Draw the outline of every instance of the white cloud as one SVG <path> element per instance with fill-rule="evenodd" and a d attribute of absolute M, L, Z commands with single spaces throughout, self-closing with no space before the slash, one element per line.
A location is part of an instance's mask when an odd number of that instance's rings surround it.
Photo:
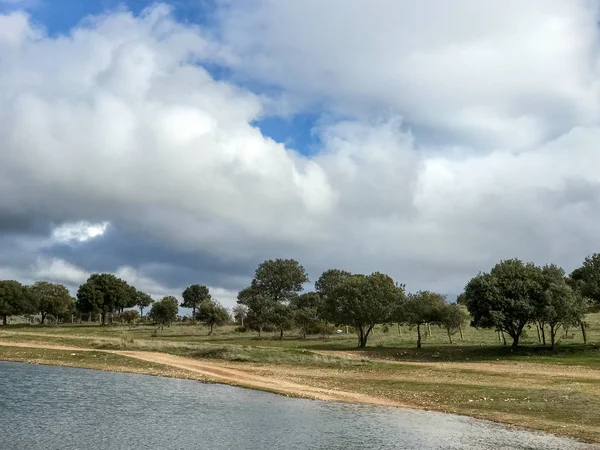
<path fill-rule="evenodd" d="M 68 243 L 73 241 L 80 242 L 85 242 L 89 240 L 103 235 L 110 224 L 107 221 L 96 224 L 84 221 L 74 223 L 65 223 L 55 228 L 52 232 L 52 241 L 60 243 Z"/>
<path fill-rule="evenodd" d="M 37 262 L 33 268 L 33 276 L 34 280 L 44 280 L 63 283 L 73 288 L 78 286 L 86 281 L 90 274 L 89 272 L 66 261 L 58 258 L 38 258 Z"/>
<path fill-rule="evenodd" d="M 595 247 L 595 225 L 600 219 L 600 166 L 597 84 L 597 32 L 586 2 L 507 2 L 497 7 L 466 0 L 452 5 L 399 2 L 356 2 L 342 9 L 339 2 L 269 2 L 252 2 L 256 9 L 243 17 L 229 11 L 221 31 L 224 42 L 212 42 L 202 29 L 177 24 L 162 5 L 148 10 L 138 19 L 121 12 L 89 21 L 64 37 L 42 39 L 21 15 L 4 16 L 8 46 L 0 47 L 0 215 L 38 218 L 63 225 L 54 231 L 53 242 L 31 245 L 50 253 L 52 243 L 83 241 L 105 233 L 106 223 L 191 253 L 202 251 L 230 261 L 257 261 L 270 257 L 297 257 L 316 278 L 320 271 L 334 266 L 362 272 L 386 271 L 413 289 L 427 288 L 457 292 L 468 278 L 506 256 L 574 266 Z M 198 62 L 221 61 L 252 76 L 284 86 L 284 98 L 319 102 L 334 111 L 345 110 L 351 117 L 319 126 L 322 151 L 308 158 L 262 135 L 251 123 L 276 102 L 212 77 Z M 141 266 L 122 261 L 114 269 L 117 275 L 157 297 L 174 293 Z M 74 282 L 94 267 L 79 268 L 51 259 L 29 274 L 52 273 Z M 207 281 L 218 298 L 231 307 L 236 293 Z M 437 130 L 447 144 L 433 147 L 425 131 Z"/>
<path fill-rule="evenodd" d="M 598 48 L 597 3 L 586 0 L 563 1 L 513 0 L 493 3 L 476 0 L 438 1 L 345 0 L 289 2 L 273 0 L 233 2 L 222 15 L 221 35 L 236 56 L 234 67 L 254 77 L 283 87 L 288 94 L 321 103 L 325 101 L 344 114 L 352 113 L 363 117 L 374 112 L 398 114 L 427 131 L 465 142 L 490 147 L 529 147 L 579 124 L 593 124 L 599 119 Z"/>

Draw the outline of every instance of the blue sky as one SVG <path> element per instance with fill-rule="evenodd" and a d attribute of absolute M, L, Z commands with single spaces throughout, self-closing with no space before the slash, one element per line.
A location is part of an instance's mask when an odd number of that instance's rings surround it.
<path fill-rule="evenodd" d="M 170 1 L 171 13 L 152 1 L 0 0 L 0 265 L 0 276 L 29 283 L 38 279 L 62 282 L 73 290 L 94 271 L 113 272 L 156 297 L 179 294 L 190 283 L 207 284 L 219 300 L 232 307 L 238 290 L 248 284 L 258 263 L 269 258 L 295 258 L 305 266 L 313 282 L 325 269 L 338 268 L 360 273 L 384 272 L 413 290 L 428 289 L 452 295 L 461 291 L 469 278 L 502 259 L 516 257 L 541 264 L 554 262 L 570 270 L 598 248 L 596 224 L 600 219 L 600 57 L 597 2 L 517 0 L 498 2 L 411 0 L 305 0 L 298 2 L 271 0 Z"/>

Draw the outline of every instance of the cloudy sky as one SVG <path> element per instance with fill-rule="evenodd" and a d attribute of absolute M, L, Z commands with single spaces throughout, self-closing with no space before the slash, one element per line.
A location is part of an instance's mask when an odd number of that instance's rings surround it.
<path fill-rule="evenodd" d="M 163 4 L 138 0 L 0 0 L 0 276 L 28 283 L 39 278 L 64 283 L 73 290 L 93 272 L 113 272 L 156 297 L 179 293 L 190 283 L 205 283 L 226 306 L 233 306 L 237 290 L 248 284 L 258 263 L 271 257 L 295 258 L 303 264 L 314 282 L 325 268 L 342 268 L 356 273 L 385 272 L 412 290 L 432 289 L 454 296 L 477 271 L 490 269 L 498 260 L 515 257 L 538 263 L 555 262 L 571 271 L 589 254 L 600 250 L 600 42 L 598 2 L 587 0 L 506 0 L 501 2 L 410 0 L 174 0 Z"/>

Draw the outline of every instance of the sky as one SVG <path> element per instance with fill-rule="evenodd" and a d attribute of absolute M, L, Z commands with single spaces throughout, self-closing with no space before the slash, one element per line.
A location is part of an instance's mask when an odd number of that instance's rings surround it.
<path fill-rule="evenodd" d="M 504 259 L 517 258 L 539 264 L 556 263 L 571 272 L 589 254 L 600 251 L 600 57 L 597 0 L 507 0 L 502 2 L 410 0 L 305 0 L 296 3 L 273 0 L 179 0 L 167 2 L 91 0 L 0 0 L 0 279 L 45 280 L 63 283 L 74 293 L 92 272 L 112 272 L 155 297 L 180 294 L 189 283 L 204 283 L 224 306 L 233 307 L 238 290 L 248 285 L 258 264 L 268 258 L 297 258 L 314 282 L 325 269 L 338 268 L 358 273 L 385 272 L 412 291 L 426 289 L 456 296 L 471 277 Z"/>

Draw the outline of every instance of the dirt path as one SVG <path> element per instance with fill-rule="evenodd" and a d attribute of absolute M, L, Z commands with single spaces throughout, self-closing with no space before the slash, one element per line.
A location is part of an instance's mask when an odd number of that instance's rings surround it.
<path fill-rule="evenodd" d="M 103 352 L 160 364 L 200 374 L 215 382 L 263 390 L 295 396 L 322 400 L 366 403 L 390 406 L 408 407 L 408 406 L 388 399 L 369 396 L 361 394 L 337 390 L 325 389 L 292 382 L 272 376 L 266 377 L 255 374 L 250 370 L 241 370 L 237 368 L 233 368 L 223 363 L 218 363 L 161 353 L 157 352 L 114 350 L 105 350 L 37 343 L 21 343 L 6 341 L 0 341 L 0 346 L 70 351 L 77 352 Z"/>

